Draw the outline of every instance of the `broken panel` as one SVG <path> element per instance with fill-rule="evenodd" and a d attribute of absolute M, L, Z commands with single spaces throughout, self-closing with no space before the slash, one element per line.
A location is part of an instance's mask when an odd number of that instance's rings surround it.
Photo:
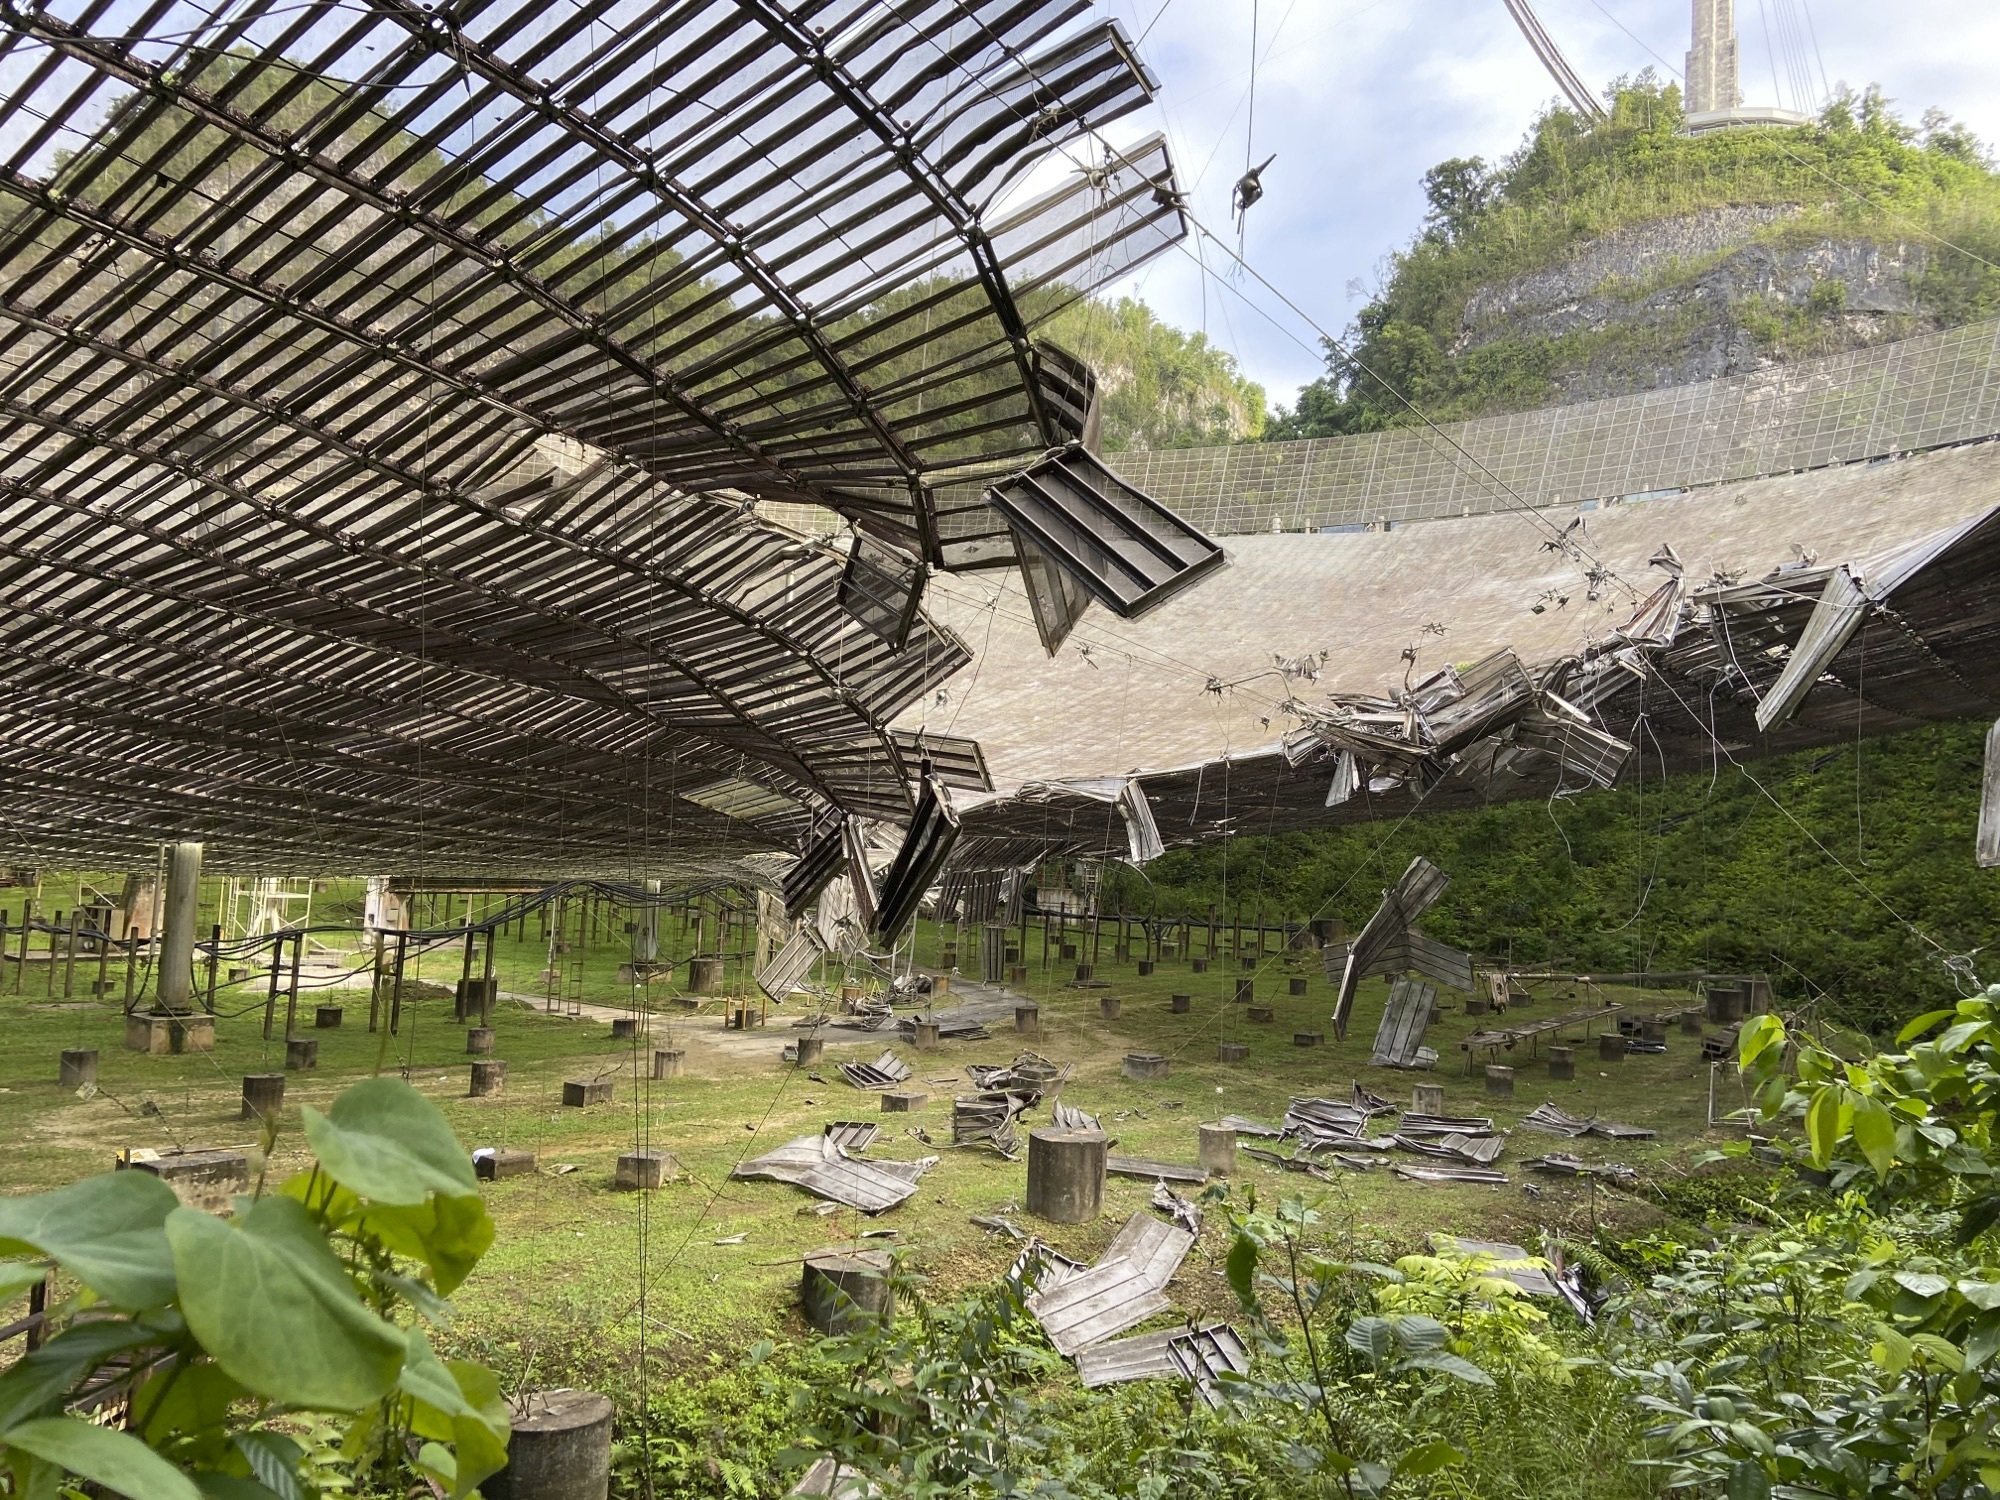
<path fill-rule="evenodd" d="M 871 929 L 879 939 L 894 940 L 915 914 L 922 897 L 936 879 L 957 838 L 960 822 L 934 777 L 924 779 L 915 811 L 902 845 L 883 879 Z"/>
<path fill-rule="evenodd" d="M 755 975 L 755 981 L 766 996 L 775 1002 L 781 1003 L 798 989 L 802 981 L 826 951 L 812 925 L 801 925 L 790 941 Z"/>
<path fill-rule="evenodd" d="M 1983 868 L 2000 867 L 2000 722 L 1996 722 L 1987 736 L 1983 790 L 1976 840 L 1976 862 Z"/>
<path fill-rule="evenodd" d="M 987 490 L 988 502 L 1010 521 L 1026 572 L 1032 552 L 1036 569 L 1061 575 L 1063 608 L 1073 622 L 1072 587 L 1078 587 L 1124 619 L 1139 618 L 1184 587 L 1222 565 L 1225 556 L 1217 544 L 1140 491 L 1122 481 L 1096 458 L 1072 443 Z M 1041 591 L 1031 579 L 1031 600 Z"/>
<path fill-rule="evenodd" d="M 916 618 L 925 580 L 925 569 L 918 558 L 856 531 L 835 599 L 851 618 L 892 648 L 901 651 Z"/>
<path fill-rule="evenodd" d="M 1372 1065 L 1409 1069 L 1433 1068 L 1439 1056 L 1435 1050 L 1420 1045 L 1433 1011 L 1436 991 L 1432 986 L 1405 978 L 1397 981 L 1391 990 L 1373 1046 Z"/>
<path fill-rule="evenodd" d="M 796 862 L 785 874 L 780 884 L 787 917 L 796 921 L 840 871 L 845 851 L 845 814 L 835 813 L 833 817 L 816 829 L 808 839 Z"/>
<path fill-rule="evenodd" d="M 952 789 L 991 793 L 994 789 L 994 783 L 979 743 L 973 739 L 925 730 L 912 731 L 892 730 L 891 739 L 908 764 L 919 766 L 928 763 L 931 772 L 942 785 Z"/>

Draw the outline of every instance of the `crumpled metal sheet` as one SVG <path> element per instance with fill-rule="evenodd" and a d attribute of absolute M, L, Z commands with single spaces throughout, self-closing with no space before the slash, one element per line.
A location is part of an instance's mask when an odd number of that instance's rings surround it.
<path fill-rule="evenodd" d="M 1139 1324 L 1169 1307 L 1164 1290 L 1195 1241 L 1194 1234 L 1141 1212 L 1132 1217 L 1090 1269 L 1051 1288 L 1039 1289 L 1027 1299 L 1027 1309 L 1037 1317 L 1054 1347 L 1067 1357 Z"/>
<path fill-rule="evenodd" d="M 1101 1126 L 1097 1116 L 1058 1100 L 1052 1105 L 1051 1122 L 1056 1128 L 1070 1130 L 1100 1131 Z"/>
<path fill-rule="evenodd" d="M 1047 1094 L 1056 1090 L 1067 1078 L 1071 1070 L 1068 1064 L 1057 1064 L 1031 1051 L 1024 1051 L 1006 1066 L 969 1064 L 964 1070 L 976 1087 L 985 1092 L 1005 1092 L 1020 1097 L 1028 1104 L 1036 1103 Z"/>
<path fill-rule="evenodd" d="M 1280 1127 L 1234 1114 L 1223 1115 L 1218 1124 L 1235 1132 L 1239 1136 L 1280 1139 L 1284 1133 Z"/>
<path fill-rule="evenodd" d="M 831 1138 L 823 1134 L 800 1137 L 759 1157 L 740 1162 L 730 1174 L 733 1179 L 758 1179 L 778 1181 L 802 1188 L 816 1196 L 872 1215 L 901 1204 L 916 1193 L 918 1179 L 939 1159 L 932 1155 L 912 1162 L 868 1162 L 850 1156 Z"/>
<path fill-rule="evenodd" d="M 1189 1380 L 1198 1398 L 1211 1407 L 1219 1408 L 1225 1400 L 1229 1378 L 1247 1376 L 1250 1368 L 1249 1351 L 1236 1331 L 1227 1325 L 1212 1325 L 1171 1341 L 1168 1351 L 1169 1358 L 1180 1373 Z"/>
<path fill-rule="evenodd" d="M 1198 1166 L 1170 1163 L 1134 1157 L 1110 1155 L 1106 1161 L 1106 1171 L 1110 1175 L 1160 1182 L 1168 1181 L 1201 1184 L 1207 1181 L 1207 1172 Z"/>
<path fill-rule="evenodd" d="M 755 976 L 755 982 L 767 997 L 777 1003 L 782 1003 L 798 990 L 802 981 L 826 951 L 815 928 L 810 924 L 801 924 L 791 939 Z"/>
<path fill-rule="evenodd" d="M 1221 1405 L 1225 1373 L 1241 1376 L 1249 1372 L 1249 1353 L 1241 1338 L 1231 1326 L 1217 1323 L 1195 1328 L 1173 1328 L 1100 1343 L 1078 1352 L 1076 1363 L 1081 1383 L 1089 1389 L 1144 1379 L 1188 1379 L 1205 1404 Z"/>
<path fill-rule="evenodd" d="M 954 1146 L 988 1145 L 1010 1160 L 1018 1155 L 1019 1145 L 1015 1125 L 1016 1117 L 1027 1108 L 1029 1101 L 1023 1097 L 1002 1092 L 989 1091 L 973 1095 L 961 1095 L 954 1098 L 952 1126 Z"/>
<path fill-rule="evenodd" d="M 851 1155 L 857 1155 L 867 1150 L 879 1134 L 880 1126 L 875 1122 L 832 1121 L 823 1126 L 823 1136 L 832 1141 L 843 1151 Z"/>
<path fill-rule="evenodd" d="M 1486 1168 L 1442 1166 L 1419 1166 L 1396 1163 L 1391 1166 L 1391 1173 L 1401 1179 L 1420 1182 L 1484 1184 L 1505 1185 L 1509 1180 L 1505 1173 Z"/>
<path fill-rule="evenodd" d="M 1340 966 L 1340 989 L 1333 1020 L 1338 1037 L 1345 1039 L 1356 989 L 1361 978 L 1379 967 L 1397 949 L 1403 954 L 1403 967 L 1408 965 L 1408 944 L 1403 940 L 1408 929 L 1439 900 L 1450 883 L 1450 877 L 1427 859 L 1415 857 L 1395 886 L 1384 893 L 1382 903 L 1350 945 Z M 1328 964 L 1330 979 L 1334 960 L 1329 955 Z"/>
<path fill-rule="evenodd" d="M 1399 1133 L 1392 1138 L 1397 1147 L 1417 1154 L 1482 1166 L 1488 1165 L 1498 1158 L 1506 1143 L 1502 1135 L 1471 1135 L 1455 1132 L 1423 1136 L 1406 1136 Z"/>
<path fill-rule="evenodd" d="M 1571 1140 L 1590 1134 L 1610 1139 L 1652 1139 L 1658 1134 L 1655 1130 L 1592 1117 L 1576 1117 L 1549 1103 L 1543 1103 L 1522 1119 L 1523 1126 Z"/>
<path fill-rule="evenodd" d="M 891 1051 L 886 1050 L 871 1064 L 837 1063 L 836 1067 L 853 1086 L 866 1090 L 886 1089 L 908 1080 L 913 1074 L 914 1068 Z"/>

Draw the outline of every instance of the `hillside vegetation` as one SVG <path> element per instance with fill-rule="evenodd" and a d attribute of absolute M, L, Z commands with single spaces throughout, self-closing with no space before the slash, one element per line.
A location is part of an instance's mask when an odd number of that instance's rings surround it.
<path fill-rule="evenodd" d="M 1424 177 L 1430 212 L 1419 234 L 1390 260 L 1387 279 L 1350 328 L 1345 349 L 1328 349 L 1328 370 L 1264 428 L 1269 439 L 1370 431 L 1416 420 L 1415 407 L 1437 418 L 1467 417 L 1674 384 L 1937 329 L 2000 312 L 2000 179 L 1966 129 L 1931 111 L 1916 127 L 1899 118 L 1877 91 L 1837 98 L 1817 122 L 1791 129 L 1738 130 L 1684 138 L 1678 89 L 1643 76 L 1613 88 L 1609 118 L 1594 124 L 1561 107 L 1544 114 L 1514 154 L 1495 168 L 1475 157 L 1442 162 Z"/>

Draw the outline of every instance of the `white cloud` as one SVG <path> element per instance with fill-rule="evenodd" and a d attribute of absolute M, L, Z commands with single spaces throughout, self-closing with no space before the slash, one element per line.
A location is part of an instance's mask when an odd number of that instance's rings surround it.
<path fill-rule="evenodd" d="M 1165 128 L 1196 216 L 1235 245 L 1228 198 L 1245 157 L 1253 3 L 1265 45 L 1256 85 L 1254 159 L 1278 153 L 1265 178 L 1268 196 L 1251 212 L 1244 245 L 1248 260 L 1317 324 L 1338 333 L 1358 306 L 1349 282 L 1375 283 L 1384 256 L 1408 239 L 1422 215 L 1421 173 L 1448 156 L 1505 156 L 1556 90 L 1497 0 L 1171 0 L 1139 49 L 1162 83 L 1160 105 L 1129 132 Z M 1783 8 L 1808 5 L 1825 78 L 1833 85 L 1878 83 L 1912 119 L 1934 105 L 1968 122 L 1989 143 L 2000 142 L 2000 94 L 1992 89 L 1993 58 L 2000 55 L 2000 6 L 1985 0 L 1903 0 L 1891 9 L 1874 0 L 1738 0 L 1744 93 L 1753 102 L 1777 102 L 1763 25 Z M 1267 322 L 1186 255 L 1170 252 L 1125 285 L 1182 327 L 1202 327 L 1281 401 L 1320 370 L 1310 328 L 1239 272 L 1235 285 L 1277 318 Z M 1687 46 L 1689 0 L 1539 0 L 1536 10 L 1579 74 L 1593 86 L 1665 61 L 1677 73 Z M 1136 38 L 1159 11 L 1159 0 L 1099 0 Z M 1211 247 L 1206 253 L 1213 271 L 1228 267 Z"/>

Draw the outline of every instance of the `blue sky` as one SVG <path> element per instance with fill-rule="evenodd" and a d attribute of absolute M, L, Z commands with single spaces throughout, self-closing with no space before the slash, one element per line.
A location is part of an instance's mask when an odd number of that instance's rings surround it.
<path fill-rule="evenodd" d="M 1254 158 L 1278 153 L 1265 178 L 1268 196 L 1251 213 L 1244 246 L 1248 261 L 1317 324 L 1339 332 L 1377 279 L 1384 256 L 1410 236 L 1424 211 L 1418 179 L 1429 165 L 1455 155 L 1503 156 L 1555 90 L 1498 0 L 1167 0 L 1098 0 L 1136 37 L 1148 30 L 1140 51 L 1162 82 L 1160 104 L 1119 135 L 1164 128 L 1197 217 L 1234 242 L 1228 197 L 1245 159 L 1253 7 L 1262 41 L 1255 93 Z M 1972 125 L 1989 143 L 2000 141 L 2000 2 L 1978 0 L 1737 0 L 1746 102 L 1792 104 L 1781 52 L 1775 82 L 1764 27 L 1806 6 L 1829 83 L 1880 84 L 1912 120 L 1934 105 Z M 1239 271 L 1229 287 L 1186 254 L 1170 252 L 1112 291 L 1136 292 L 1177 325 L 1205 330 L 1280 402 L 1319 370 L 1311 327 Z M 1580 75 L 1594 87 L 1663 59 L 1678 72 L 1688 43 L 1690 0 L 1537 0 L 1537 13 Z"/>

